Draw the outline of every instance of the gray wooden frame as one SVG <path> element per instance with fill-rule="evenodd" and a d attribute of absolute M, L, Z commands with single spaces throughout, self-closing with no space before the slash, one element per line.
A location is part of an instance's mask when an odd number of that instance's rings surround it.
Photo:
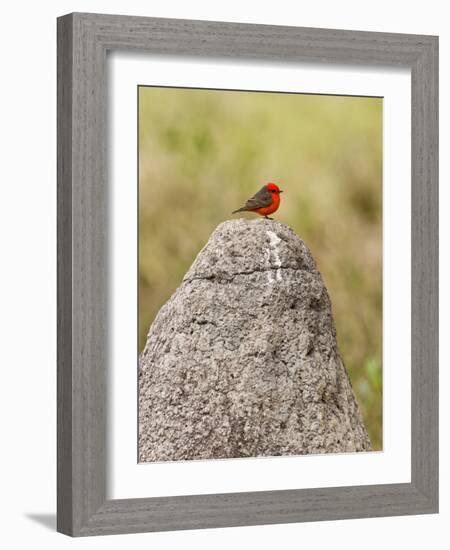
<path fill-rule="evenodd" d="M 75 13 L 58 18 L 58 433 L 57 530 L 74 536 L 281 523 L 367 517 L 433 513 L 438 511 L 438 74 L 438 37 L 364 32 Z M 412 467 L 412 483 L 363 486 L 117 500 L 107 500 L 106 414 L 108 349 L 108 189 L 106 151 L 106 53 L 110 50 L 126 50 L 162 54 L 310 62 L 411 68 L 412 78 Z"/>

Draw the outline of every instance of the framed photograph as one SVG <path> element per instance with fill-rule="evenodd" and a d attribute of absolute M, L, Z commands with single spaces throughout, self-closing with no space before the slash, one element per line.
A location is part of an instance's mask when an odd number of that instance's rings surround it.
<path fill-rule="evenodd" d="M 77 536 L 433 513 L 438 510 L 438 37 L 77 13 L 58 18 L 58 531 Z"/>

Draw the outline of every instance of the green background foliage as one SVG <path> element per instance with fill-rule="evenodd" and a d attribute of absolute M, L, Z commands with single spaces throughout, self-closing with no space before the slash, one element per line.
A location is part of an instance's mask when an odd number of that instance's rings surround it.
<path fill-rule="evenodd" d="M 239 207 L 266 182 L 273 181 L 284 190 L 280 209 L 274 216 L 278 220 L 289 225 L 309 246 L 331 296 L 340 352 L 349 373 L 374 449 L 382 449 L 382 99 L 337 96 L 139 87 L 139 344 L 142 351 L 149 327 L 160 308 L 176 289 L 195 257 L 219 223 L 232 217 L 230 212 Z M 254 214 L 238 214 L 249 218 Z"/>

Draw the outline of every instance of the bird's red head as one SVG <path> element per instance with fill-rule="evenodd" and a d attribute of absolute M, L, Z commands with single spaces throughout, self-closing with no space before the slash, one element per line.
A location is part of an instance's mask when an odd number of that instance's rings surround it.
<path fill-rule="evenodd" d="M 274 183 L 268 183 L 267 185 L 266 183 L 266 187 L 271 193 L 275 193 L 277 194 L 282 193 L 282 189 L 281 191 L 278 186 Z"/>

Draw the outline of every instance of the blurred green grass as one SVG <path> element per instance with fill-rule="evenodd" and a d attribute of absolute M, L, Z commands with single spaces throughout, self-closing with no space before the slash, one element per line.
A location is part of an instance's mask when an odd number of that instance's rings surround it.
<path fill-rule="evenodd" d="M 310 248 L 331 296 L 340 352 L 349 373 L 374 449 L 382 449 L 382 98 L 376 98 L 139 87 L 139 344 L 142 351 L 149 327 L 160 308 L 175 290 L 195 257 L 219 222 L 231 218 L 230 213 L 268 181 L 275 181 L 284 191 L 282 204 L 274 218 L 291 226 Z"/>

